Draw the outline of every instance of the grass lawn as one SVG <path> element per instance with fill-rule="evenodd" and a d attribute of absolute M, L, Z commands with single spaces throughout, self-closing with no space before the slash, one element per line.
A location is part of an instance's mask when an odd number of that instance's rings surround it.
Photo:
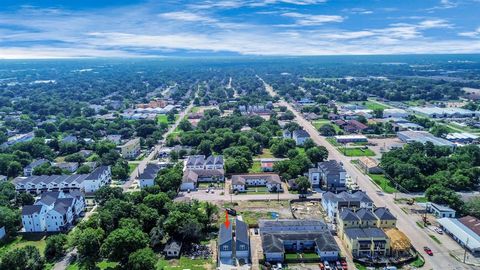
<path fill-rule="evenodd" d="M 265 148 L 264 148 L 262 152 L 263 153 L 255 157 L 258 158 L 272 158 L 274 157 L 270 150 L 271 149 Z"/>
<path fill-rule="evenodd" d="M 385 193 L 389 193 L 389 194 L 393 193 L 397 191 L 390 181 L 382 174 L 369 174 L 369 176 L 376 184 L 380 186 Z"/>
<path fill-rule="evenodd" d="M 246 190 L 246 192 L 240 193 L 238 194 L 268 194 L 270 193 L 267 188 L 268 187 L 248 187 Z"/>
<path fill-rule="evenodd" d="M 355 265 L 356 269 L 361 270 L 365 270 L 368 269 L 364 266 L 358 263 L 355 263 Z"/>
<path fill-rule="evenodd" d="M 169 122 L 168 123 L 168 119 L 167 115 L 161 114 L 163 115 L 158 115 L 157 118 L 157 123 L 159 124 L 163 123 L 168 124 Z"/>
<path fill-rule="evenodd" d="M 261 162 L 259 161 L 254 161 L 251 168 L 249 169 L 249 173 L 259 173 L 263 172 L 261 168 Z"/>
<path fill-rule="evenodd" d="M 296 253 L 286 253 L 285 255 L 285 259 L 289 260 L 290 259 L 296 259 L 300 256 L 297 256 L 300 254 Z"/>
<path fill-rule="evenodd" d="M 302 257 L 306 259 L 318 258 L 319 257 L 317 253 L 312 252 L 310 253 L 302 253 Z"/>
<path fill-rule="evenodd" d="M 191 113 L 195 113 L 199 112 L 201 108 L 197 106 L 193 106 L 195 107 L 192 107 L 190 111 Z"/>
<path fill-rule="evenodd" d="M 424 266 L 425 262 L 423 258 L 421 257 L 423 256 L 418 255 L 417 259 L 414 261 L 410 263 L 410 266 L 417 268 L 420 268 Z"/>
<path fill-rule="evenodd" d="M 129 169 L 129 174 L 130 174 L 137 168 L 139 164 L 137 163 L 130 162 L 128 163 Z"/>
<path fill-rule="evenodd" d="M 160 270 L 181 269 L 200 270 L 209 269 L 213 269 L 213 263 L 211 259 L 193 259 L 185 257 L 182 257 L 178 260 L 170 260 L 160 259 L 155 267 Z"/>
<path fill-rule="evenodd" d="M 36 239 L 24 238 L 21 236 L 17 236 L 14 240 L 1 246 L 0 247 L 0 256 L 7 252 L 16 248 L 20 248 L 29 245 L 37 247 L 42 255 L 43 255 L 45 248 L 46 244 L 45 237 L 43 237 Z"/>
<path fill-rule="evenodd" d="M 118 264 L 117 262 L 116 262 L 103 261 L 99 262 L 95 265 L 99 268 L 97 269 L 103 270 L 109 268 L 113 268 L 119 265 Z M 78 263 L 74 263 L 70 265 L 65 269 L 68 270 L 79 270 L 80 268 L 79 264 Z"/>
<path fill-rule="evenodd" d="M 371 156 L 375 156 L 375 154 L 372 150 L 368 149 L 358 148 L 345 148 L 339 147 L 341 148 L 338 148 L 340 152 L 346 156 L 352 157 Z"/>
<path fill-rule="evenodd" d="M 425 197 L 415 197 L 415 202 L 424 203 L 428 202 L 428 199 Z"/>
<path fill-rule="evenodd" d="M 341 130 L 339 126 L 330 122 L 330 120 L 314 120 L 316 121 L 312 121 L 312 124 L 317 130 L 324 125 L 328 124 L 332 125 L 337 133 Z"/>
<path fill-rule="evenodd" d="M 429 234 L 429 237 L 433 240 L 439 244 L 443 244 L 441 242 L 435 235 Z"/>

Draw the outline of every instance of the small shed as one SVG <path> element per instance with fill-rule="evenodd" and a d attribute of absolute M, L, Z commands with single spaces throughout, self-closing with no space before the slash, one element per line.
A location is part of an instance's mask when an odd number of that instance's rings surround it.
<path fill-rule="evenodd" d="M 170 240 L 167 244 L 164 249 L 164 253 L 166 258 L 179 258 L 181 254 L 182 242 L 174 240 Z"/>

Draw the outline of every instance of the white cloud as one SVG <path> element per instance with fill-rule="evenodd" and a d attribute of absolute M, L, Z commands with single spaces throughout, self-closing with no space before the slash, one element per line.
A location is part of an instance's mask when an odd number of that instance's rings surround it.
<path fill-rule="evenodd" d="M 465 32 L 463 32 L 459 33 L 459 36 L 467 37 L 472 38 L 480 38 L 480 27 L 478 27 L 475 31 Z"/>
<path fill-rule="evenodd" d="M 308 26 L 321 25 L 327 23 L 341 22 L 345 19 L 341 16 L 335 15 L 318 15 L 306 14 L 294 12 L 287 12 L 282 14 L 282 16 L 291 18 L 295 19 L 295 25 L 298 26 Z"/>
<path fill-rule="evenodd" d="M 163 13 L 159 14 L 159 17 L 170 20 L 182 21 L 189 22 L 202 22 L 209 23 L 216 22 L 218 21 L 207 16 L 205 16 L 195 13 L 183 11 L 175 11 L 177 12 L 173 12 Z"/>

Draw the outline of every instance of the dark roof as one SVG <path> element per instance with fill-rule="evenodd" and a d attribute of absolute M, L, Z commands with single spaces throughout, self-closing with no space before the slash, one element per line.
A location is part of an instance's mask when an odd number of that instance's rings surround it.
<path fill-rule="evenodd" d="M 291 219 L 280 219 L 278 220 L 259 220 L 259 226 L 260 228 L 265 227 L 278 227 L 293 226 L 291 227 L 298 226 L 326 226 L 326 224 L 321 220 L 309 219 L 311 220 Z"/>
<path fill-rule="evenodd" d="M 156 174 L 160 171 L 161 167 L 159 164 L 155 164 L 149 163 L 145 168 L 141 174 L 140 173 L 139 179 L 153 179 L 158 175 Z"/>
<path fill-rule="evenodd" d="M 212 165 L 223 164 L 223 156 L 219 155 L 220 156 L 214 156 L 212 155 L 208 157 L 205 161 L 205 165 Z"/>
<path fill-rule="evenodd" d="M 480 219 L 476 218 L 472 216 L 466 216 L 459 219 L 457 220 L 475 233 L 480 236 Z"/>
<path fill-rule="evenodd" d="M 247 179 L 264 179 L 269 183 L 281 183 L 280 177 L 276 174 L 272 173 L 258 173 L 256 174 L 247 174 L 233 175 L 232 178 L 232 185 L 245 185 Z"/>
<path fill-rule="evenodd" d="M 186 164 L 191 166 L 195 165 L 199 165 L 199 164 L 203 165 L 205 161 L 205 156 L 203 155 L 191 155 L 193 156 L 188 156 Z"/>
<path fill-rule="evenodd" d="M 330 175 L 337 175 L 341 173 L 341 172 L 345 172 L 345 170 L 342 165 L 341 165 L 335 160 L 328 160 L 330 161 L 326 161 L 318 163 L 318 168 L 322 170 L 325 174 Z"/>
<path fill-rule="evenodd" d="M 359 130 L 363 130 L 368 128 L 368 126 L 356 120 L 349 120 L 348 122 L 347 120 L 347 125 L 351 127 Z"/>
<path fill-rule="evenodd" d="M 223 222 L 220 226 L 219 233 L 219 243 L 217 244 L 221 245 L 227 242 L 232 240 L 232 225 L 230 224 L 228 228 L 226 227 L 224 223 Z"/>
<path fill-rule="evenodd" d="M 319 234 L 317 238 L 315 239 L 316 245 L 319 250 L 323 252 L 331 251 L 335 251 L 339 252 L 340 250 L 333 236 L 329 233 L 321 233 L 323 234 Z"/>
<path fill-rule="evenodd" d="M 187 183 L 191 182 L 195 183 L 197 182 L 199 177 L 220 177 L 224 176 L 224 170 L 222 169 L 215 169 L 211 170 L 201 169 L 186 169 L 183 174 L 182 183 Z"/>
<path fill-rule="evenodd" d="M 374 215 L 372 211 L 364 208 L 362 208 L 356 211 L 356 215 L 361 219 L 359 220 L 366 221 L 376 221 L 377 219 L 375 215 Z"/>
<path fill-rule="evenodd" d="M 43 203 L 47 205 L 51 205 L 55 203 L 60 194 L 60 192 L 44 192 L 43 194 L 42 192 L 40 199 L 36 202 L 40 202 Z"/>
<path fill-rule="evenodd" d="M 43 206 L 44 205 L 24 205 L 22 209 L 22 215 L 31 215 L 40 212 Z"/>
<path fill-rule="evenodd" d="M 296 129 L 293 133 L 293 136 L 296 137 L 309 138 L 310 136 L 305 130 L 301 129 L 297 130 Z"/>
<path fill-rule="evenodd" d="M 105 171 L 109 170 L 109 166 L 101 166 L 97 168 L 84 179 L 87 180 L 97 180 L 101 174 L 102 175 Z"/>
<path fill-rule="evenodd" d="M 374 210 L 374 214 L 376 215 L 379 220 L 396 220 L 396 217 L 392 215 L 388 208 L 383 207 L 379 207 Z"/>
<path fill-rule="evenodd" d="M 279 252 L 284 253 L 285 251 L 283 243 L 283 241 L 275 235 L 274 234 L 264 233 L 266 234 L 262 234 L 261 239 L 262 237 L 262 242 L 263 252 L 266 253 L 270 253 L 275 252 L 273 253 Z"/>
<path fill-rule="evenodd" d="M 235 234 L 237 242 L 238 241 L 240 241 L 244 243 L 249 244 L 248 229 L 248 225 L 244 222 L 237 219 L 236 222 Z"/>
<path fill-rule="evenodd" d="M 182 242 L 174 240 L 170 240 L 167 244 L 164 249 L 164 252 L 171 251 L 181 252 L 180 251 L 182 246 Z"/>
<path fill-rule="evenodd" d="M 343 209 L 342 209 L 339 216 L 341 220 L 348 221 L 359 221 L 359 218 L 352 210 L 345 208 Z"/>
<path fill-rule="evenodd" d="M 327 201 L 342 202 L 360 202 L 371 203 L 373 202 L 364 191 L 357 191 L 353 193 L 349 193 L 349 192 L 344 191 L 337 194 L 331 192 L 327 192 L 323 194 L 322 198 Z"/>
<path fill-rule="evenodd" d="M 39 160 L 35 160 L 25 167 L 27 169 L 33 169 L 45 163 L 47 163 L 50 161 L 46 159 L 37 159 Z"/>
<path fill-rule="evenodd" d="M 381 229 L 377 228 L 348 228 L 346 229 L 345 230 L 345 234 L 351 239 L 358 239 L 373 238 L 371 237 L 377 238 L 382 237 L 387 238 L 386 234 Z"/>

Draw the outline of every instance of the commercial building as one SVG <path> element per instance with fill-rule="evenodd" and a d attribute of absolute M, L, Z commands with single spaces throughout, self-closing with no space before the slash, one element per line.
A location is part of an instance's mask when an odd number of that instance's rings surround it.
<path fill-rule="evenodd" d="M 406 143 L 419 142 L 423 144 L 427 143 L 425 142 L 430 142 L 437 146 L 444 146 L 454 148 L 455 144 L 449 141 L 442 138 L 436 137 L 430 133 L 425 131 L 400 131 L 402 132 L 397 132 L 397 135 L 400 140 Z"/>
<path fill-rule="evenodd" d="M 478 226 L 480 226 L 480 221 L 477 219 L 470 223 L 467 221 L 475 218 L 467 217 L 462 220 L 452 218 L 444 217 L 437 220 L 444 232 L 445 232 L 461 245 L 470 251 L 474 256 L 480 256 L 480 237 L 478 231 L 476 232 L 473 230 L 471 225 L 476 224 L 478 225 L 472 226 L 478 230 Z M 470 224 L 467 227 L 464 223 Z"/>
<path fill-rule="evenodd" d="M 362 135 L 337 135 L 339 136 L 335 136 L 336 142 L 344 144 L 349 143 L 364 142 L 368 142 L 368 138 L 366 136 Z"/>
<path fill-rule="evenodd" d="M 232 175 L 232 192 L 246 192 L 249 187 L 266 187 L 269 192 L 283 192 L 282 183 L 278 174 L 270 173 L 261 173 L 257 174 L 250 174 Z"/>
<path fill-rule="evenodd" d="M 47 175 L 24 177 L 18 177 L 13 180 L 14 185 L 17 192 L 26 192 L 34 194 L 38 194 L 49 191 L 61 191 L 68 192 L 72 190 L 80 190 L 87 193 L 91 193 L 94 192 L 111 181 L 111 175 L 110 166 L 102 166 L 95 169 L 92 173 L 88 174 L 57 175 Z"/>
<path fill-rule="evenodd" d="M 51 232 L 66 231 L 71 227 L 78 217 L 82 214 L 85 209 L 86 204 L 82 193 L 78 191 L 72 191 L 68 193 L 60 192 L 44 192 L 41 196 L 33 205 L 25 205 L 22 209 L 22 219 L 23 231 L 28 232 Z"/>
<path fill-rule="evenodd" d="M 469 110 L 461 108 L 454 108 L 448 107 L 450 108 L 430 107 L 412 107 L 408 109 L 416 114 L 418 114 L 432 118 L 466 118 L 475 117 L 480 115 L 480 112 L 474 111 Z"/>
<path fill-rule="evenodd" d="M 122 157 L 126 158 L 127 159 L 134 159 L 140 154 L 141 146 L 140 142 L 140 138 L 137 138 L 130 140 L 123 145 L 117 147 Z"/>
<path fill-rule="evenodd" d="M 446 139 L 454 143 L 463 144 L 472 144 L 470 143 L 478 142 L 479 136 L 470 133 L 464 132 L 460 133 L 451 133 L 447 134 Z"/>
<path fill-rule="evenodd" d="M 334 191 L 341 191 L 346 190 L 346 172 L 342 165 L 335 160 L 331 160 L 327 161 L 318 163 L 316 168 L 310 168 L 308 174 L 312 187 L 317 187 L 321 188 L 325 190 Z"/>
<path fill-rule="evenodd" d="M 409 116 L 409 113 L 406 111 L 402 109 L 384 109 L 383 112 L 383 118 L 405 118 Z"/>
<path fill-rule="evenodd" d="M 444 205 L 440 205 L 435 203 L 427 202 L 426 205 L 426 210 L 431 213 L 432 213 L 438 218 L 448 217 L 449 218 L 454 218 L 456 214 L 456 211 L 453 209 L 449 207 Z"/>
<path fill-rule="evenodd" d="M 362 157 L 357 161 L 359 161 L 358 165 L 367 173 L 378 174 L 378 173 L 382 173 L 383 171 L 379 164 L 379 162 L 375 159 L 371 157 Z"/>

